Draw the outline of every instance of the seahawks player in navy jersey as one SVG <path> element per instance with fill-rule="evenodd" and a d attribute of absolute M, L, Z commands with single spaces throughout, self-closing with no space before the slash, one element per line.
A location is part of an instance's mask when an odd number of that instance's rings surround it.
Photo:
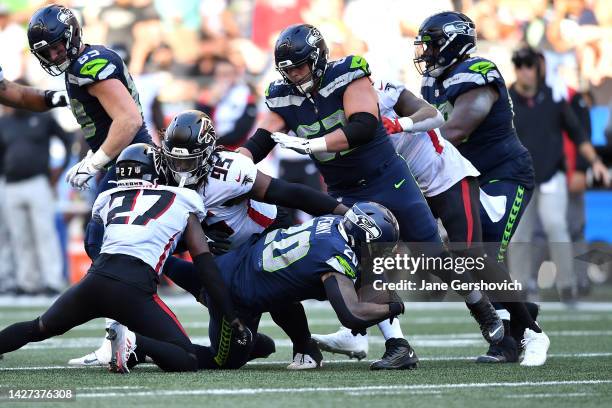
<path fill-rule="evenodd" d="M 88 181 L 100 172 L 106 172 L 99 184 L 98 193 L 113 187 L 108 182 L 115 179 L 114 160 L 125 147 L 133 143 L 141 142 L 152 143 L 144 123 L 136 89 L 124 63 L 116 53 L 104 46 L 83 44 L 81 40 L 81 28 L 76 18 L 70 9 L 57 5 L 50 5 L 36 11 L 30 21 L 27 33 L 31 52 L 37 57 L 43 69 L 53 76 L 65 74 L 65 83 L 73 113 L 83 131 L 90 150 L 85 158 L 70 169 L 67 174 L 67 181 L 75 188 L 82 189 L 89 188 Z M 89 251 L 91 241 L 101 242 L 103 231 L 89 223 L 86 241 L 86 249 L 92 259 L 98 255 Z"/>
<path fill-rule="evenodd" d="M 457 147 L 464 157 L 471 161 L 480 173 L 479 181 L 482 189 L 486 195 L 497 197 L 502 206 L 496 210 L 504 215 L 499 219 L 490 216 L 485 209 L 481 208 L 483 242 L 497 243 L 495 257 L 502 262 L 512 235 L 531 196 L 534 185 L 534 171 L 529 153 L 519 140 L 512 121 L 513 115 L 511 103 L 503 77 L 495 64 L 483 58 L 470 56 L 476 51 L 476 36 L 475 23 L 464 14 L 455 12 L 443 12 L 431 16 L 422 23 L 415 41 L 415 65 L 423 78 L 421 91 L 423 98 L 441 111 L 446 121 L 440 129 L 443 136 Z M 539 328 L 523 304 L 518 303 L 510 310 L 513 323 L 519 326 L 507 331 L 507 335 L 500 344 L 491 346 L 488 353 L 478 360 L 486 362 L 518 361 L 517 343 L 509 336 L 512 332 L 518 341 L 524 332 L 525 357 L 521 365 L 543 365 L 550 340 Z"/>
<path fill-rule="evenodd" d="M 350 56 L 327 63 L 328 49 L 319 31 L 311 25 L 299 24 L 287 28 L 280 34 L 275 47 L 275 64 L 283 79 L 273 82 L 266 91 L 266 104 L 270 110 L 256 132 L 240 151 L 257 162 L 264 158 L 277 143 L 303 154 L 309 154 L 323 176 L 330 195 L 347 205 L 364 200 L 372 200 L 384 205 L 397 217 L 402 240 L 413 243 L 412 249 L 430 256 L 441 256 L 445 255 L 433 216 L 406 164 L 395 152 L 380 119 L 377 96 L 368 78 L 371 74 L 366 60 L 359 56 Z M 387 340 L 385 357 L 371 368 L 405 368 L 413 365 L 412 354 L 398 324 L 394 328 L 384 323 L 381 327 Z M 480 292 L 462 293 L 479 323 L 483 334 L 489 341 L 496 342 L 500 323 L 489 302 Z M 417 242 L 429 243 L 416 249 Z M 288 135 L 280 131 L 291 132 L 298 136 Z M 488 333 L 493 333 L 496 338 L 490 339 Z M 471 279 L 464 274 L 459 279 Z"/>

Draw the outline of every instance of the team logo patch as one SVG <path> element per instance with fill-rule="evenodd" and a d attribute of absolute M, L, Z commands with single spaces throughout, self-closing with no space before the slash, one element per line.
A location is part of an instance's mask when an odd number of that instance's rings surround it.
<path fill-rule="evenodd" d="M 57 16 L 58 20 L 64 24 L 67 24 L 67 21 L 74 16 L 71 10 L 66 8 L 63 8 L 59 13 Z"/>
<path fill-rule="evenodd" d="M 310 45 L 314 47 L 322 38 L 322 36 L 318 29 L 314 28 L 309 32 L 309 33 L 306 38 L 306 42 Z"/>
<path fill-rule="evenodd" d="M 470 35 L 475 36 L 475 31 L 473 26 L 474 25 L 463 21 L 457 21 L 448 23 L 443 26 L 443 30 L 446 35 L 450 37 L 451 35 L 456 34 Z"/>

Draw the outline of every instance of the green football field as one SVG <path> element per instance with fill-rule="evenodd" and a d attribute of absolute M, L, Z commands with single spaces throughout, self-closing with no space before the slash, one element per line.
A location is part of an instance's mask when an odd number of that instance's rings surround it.
<path fill-rule="evenodd" d="M 73 368 L 66 365 L 67 359 L 80 356 L 98 347 L 102 337 L 103 319 L 90 322 L 60 337 L 33 344 L 0 360 L 0 387 L 6 396 L 6 388 L 70 388 L 76 390 L 76 401 L 61 404 L 46 402 L 36 406 L 135 406 L 150 407 L 233 406 L 325 407 L 329 406 L 364 407 L 380 406 L 503 407 L 515 406 L 562 407 L 612 406 L 612 303 L 580 303 L 577 309 L 568 310 L 555 303 L 544 304 L 540 321 L 552 340 L 548 362 L 544 367 L 528 368 L 516 364 L 499 366 L 474 364 L 473 357 L 487 348 L 477 331 L 477 327 L 460 303 L 441 304 L 408 304 L 407 312 L 402 318 L 404 333 L 422 360 L 417 370 L 396 372 L 373 372 L 368 369 L 369 361 L 358 362 L 339 355 L 326 354 L 323 369 L 291 373 L 285 369 L 291 354 L 290 341 L 265 315 L 260 330 L 276 339 L 277 351 L 267 359 L 254 361 L 238 371 L 216 371 L 181 374 L 166 374 L 149 364 L 136 367 L 129 375 L 110 374 L 103 368 Z M 207 342 L 207 311 L 186 297 L 166 298 L 195 343 Z M 338 328 L 338 323 L 327 303 L 312 302 L 305 305 L 313 332 L 332 332 Z M 33 318 L 45 308 L 40 300 L 36 308 L 26 301 L 22 307 L 8 299 L 0 308 L 0 326 Z M 384 341 L 378 329 L 371 330 L 369 360 L 382 356 Z M 12 405 L 4 399 L 0 404 L 6 406 Z M 18 408 L 31 404 L 14 403 Z"/>

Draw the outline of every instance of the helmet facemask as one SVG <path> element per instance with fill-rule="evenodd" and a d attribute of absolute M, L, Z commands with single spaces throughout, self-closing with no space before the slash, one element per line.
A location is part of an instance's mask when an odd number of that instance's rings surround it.
<path fill-rule="evenodd" d="M 172 175 L 179 187 L 190 186 L 196 185 L 209 171 L 212 165 L 210 159 L 214 151 L 214 145 L 210 145 L 203 151 L 195 153 L 189 153 L 188 149 L 174 147 L 169 151 L 164 145 L 164 154 L 167 168 Z"/>
<path fill-rule="evenodd" d="M 294 63 L 290 60 L 280 61 L 277 65 L 277 71 L 280 73 L 287 83 L 294 85 L 301 94 L 310 94 L 315 88 L 323 75 L 323 70 L 317 69 L 317 64 L 319 61 L 320 54 L 319 49 L 314 49 L 307 59 Z M 290 77 L 288 73 L 290 69 L 301 66 L 306 63 L 310 72 L 297 82 L 294 82 Z"/>

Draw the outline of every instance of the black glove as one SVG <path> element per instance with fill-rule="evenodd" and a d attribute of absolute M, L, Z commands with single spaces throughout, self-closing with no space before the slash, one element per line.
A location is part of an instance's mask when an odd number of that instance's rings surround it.
<path fill-rule="evenodd" d="M 235 343 L 241 347 L 247 347 L 253 341 L 253 337 L 252 333 L 249 328 L 242 323 L 239 318 L 235 318 L 230 324 L 235 335 Z"/>
<path fill-rule="evenodd" d="M 58 91 L 46 90 L 44 93 L 44 97 L 46 105 L 50 108 L 63 107 L 68 106 L 68 100 L 66 91 Z"/>
<path fill-rule="evenodd" d="M 211 253 L 216 255 L 220 255 L 225 253 L 229 251 L 231 244 L 229 238 L 231 235 L 231 233 L 222 230 L 214 229 L 205 229 L 205 236 L 209 239 L 208 243 Z"/>
<path fill-rule="evenodd" d="M 360 335 L 365 336 L 367 333 L 367 328 L 363 328 L 361 329 L 355 329 L 351 330 L 352 335 L 355 336 Z"/>

